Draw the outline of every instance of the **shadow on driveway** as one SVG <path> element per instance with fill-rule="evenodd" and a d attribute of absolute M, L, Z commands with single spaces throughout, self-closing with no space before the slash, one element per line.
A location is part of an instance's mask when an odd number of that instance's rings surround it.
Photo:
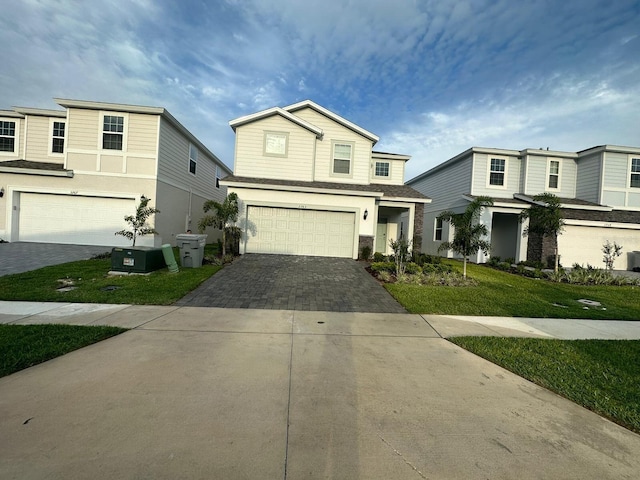
<path fill-rule="evenodd" d="M 377 282 L 365 271 L 365 264 L 351 259 L 279 255 L 246 254 L 237 259 L 176 303 L 181 306 L 268 309 L 349 312 L 396 313 L 407 313 L 405 309 Z"/>

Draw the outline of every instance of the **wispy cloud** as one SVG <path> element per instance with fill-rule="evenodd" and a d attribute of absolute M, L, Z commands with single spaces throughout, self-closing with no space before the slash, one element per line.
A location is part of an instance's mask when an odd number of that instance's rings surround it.
<path fill-rule="evenodd" d="M 280 0 L 222 0 L 217 2 L 158 0 L 104 0 L 99 7 L 81 0 L 22 0 L 5 4 L 0 19 L 0 108 L 18 104 L 51 107 L 53 96 L 165 106 L 228 164 L 233 157 L 234 138 L 228 120 L 265 108 L 310 98 L 381 136 L 382 147 L 414 155 L 408 171 L 416 172 L 476 144 L 514 148 L 538 145 L 578 149 L 597 143 L 630 143 L 638 136 L 630 125 L 637 125 L 640 36 L 636 33 L 640 7 L 636 0 L 567 2 L 562 0 L 513 2 L 509 0 L 432 0 L 389 2 L 385 0 L 316 1 Z"/>

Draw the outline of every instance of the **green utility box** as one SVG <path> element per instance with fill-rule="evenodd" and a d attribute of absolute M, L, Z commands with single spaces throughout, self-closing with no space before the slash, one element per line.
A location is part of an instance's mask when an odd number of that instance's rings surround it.
<path fill-rule="evenodd" d="M 133 273 L 148 273 L 166 267 L 162 249 L 149 247 L 134 247 L 130 248 L 118 247 L 112 248 L 111 259 L 111 270 L 115 271 Z"/>

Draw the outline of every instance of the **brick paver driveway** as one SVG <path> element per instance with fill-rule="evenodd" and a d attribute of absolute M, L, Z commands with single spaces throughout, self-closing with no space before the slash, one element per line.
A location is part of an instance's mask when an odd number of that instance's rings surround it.
<path fill-rule="evenodd" d="M 364 263 L 349 259 L 279 255 L 246 254 L 239 258 L 175 304 L 183 306 L 325 311 L 393 313 L 408 313 L 391 296 L 388 292 L 366 272 Z"/>

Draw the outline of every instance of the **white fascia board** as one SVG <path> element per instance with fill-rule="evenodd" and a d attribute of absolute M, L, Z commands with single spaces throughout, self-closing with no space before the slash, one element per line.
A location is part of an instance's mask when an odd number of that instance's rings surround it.
<path fill-rule="evenodd" d="M 506 201 L 501 201 L 498 199 L 493 198 L 493 203 L 492 207 L 486 207 L 489 208 L 496 207 L 516 209 L 529 208 L 529 204 L 523 204 L 515 203 Z M 462 195 L 462 199 L 472 202 L 476 199 L 467 195 Z M 515 194 L 514 197 L 515 199 L 517 194 Z"/>
<path fill-rule="evenodd" d="M 167 111 L 162 107 L 143 106 L 90 101 L 67 99 L 54 98 L 54 101 L 58 104 L 66 108 L 75 108 L 97 110 L 116 111 L 123 112 L 162 115 Z"/>
<path fill-rule="evenodd" d="M 379 142 L 379 137 L 371 132 L 370 132 L 342 117 L 310 100 L 305 100 L 282 108 L 290 113 L 304 108 L 310 108 L 320 113 L 367 138 L 375 143 Z"/>
<path fill-rule="evenodd" d="M 634 223 L 607 222 L 601 221 L 579 220 L 577 219 L 565 219 L 564 222 L 566 225 L 581 226 L 597 227 L 602 228 L 616 228 L 625 229 L 640 230 L 640 224 Z"/>
<path fill-rule="evenodd" d="M 372 159 L 379 159 L 400 160 L 407 161 L 411 159 L 411 155 L 407 155 L 388 153 L 382 153 L 372 152 Z"/>
<path fill-rule="evenodd" d="M 577 156 L 581 157 L 595 153 L 604 152 L 611 152 L 631 154 L 640 154 L 640 147 L 633 147 L 613 145 L 604 145 L 592 147 L 588 149 L 577 152 Z"/>
<path fill-rule="evenodd" d="M 12 110 L 0 110 L 0 117 L 18 118 L 20 119 L 24 118 L 24 115 Z"/>
<path fill-rule="evenodd" d="M 67 117 L 67 112 L 61 110 L 43 109 L 27 107 L 14 107 L 15 111 L 23 115 L 31 115 L 52 117 L 65 118 Z"/>
<path fill-rule="evenodd" d="M 291 192 L 314 193 L 349 196 L 372 197 L 382 198 L 383 192 L 374 192 L 358 191 L 342 190 L 318 188 L 314 187 L 292 186 L 261 184 L 227 182 L 223 179 L 220 180 L 220 185 L 235 188 L 242 188 L 263 190 L 286 191 Z"/>
<path fill-rule="evenodd" d="M 323 130 L 279 107 L 274 107 L 269 109 L 258 112 L 235 119 L 230 121 L 229 124 L 234 131 L 235 131 L 237 127 L 265 118 L 275 115 L 279 115 L 292 122 L 310 131 L 315 134 L 317 138 L 321 138 L 323 135 Z"/>
<path fill-rule="evenodd" d="M 533 149 L 526 149 L 519 152 L 520 156 L 539 156 L 552 157 L 569 158 L 574 159 L 578 158 L 578 154 L 574 152 L 554 151 L 549 150 Z"/>
<path fill-rule="evenodd" d="M 46 176 L 63 177 L 67 177 L 71 178 L 74 176 L 74 172 L 72 170 L 64 171 L 47 170 L 35 169 L 16 168 L 10 167 L 4 167 L 0 166 L 0 172 L 4 173 L 21 174 L 31 175 Z"/>

